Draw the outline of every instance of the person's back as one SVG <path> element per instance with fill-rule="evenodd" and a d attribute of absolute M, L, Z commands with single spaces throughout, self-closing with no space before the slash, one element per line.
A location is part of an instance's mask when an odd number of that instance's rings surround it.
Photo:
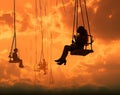
<path fill-rule="evenodd" d="M 19 58 L 17 54 L 18 50 L 19 49 L 15 48 L 13 54 L 12 53 L 13 62 L 16 62 L 14 63 L 19 62 L 19 67 L 22 68 L 24 67 L 22 63 L 22 59 Z"/>
<path fill-rule="evenodd" d="M 13 60 L 17 61 L 19 59 L 17 55 L 18 54 L 14 52 L 13 55 Z"/>
<path fill-rule="evenodd" d="M 79 48 L 83 49 L 84 48 L 84 44 L 85 46 L 88 42 L 88 36 L 87 31 L 83 28 L 85 27 L 80 26 L 77 30 L 77 33 L 79 33 L 77 37 L 76 36 L 76 40 L 75 44 L 76 42 L 76 47 Z"/>

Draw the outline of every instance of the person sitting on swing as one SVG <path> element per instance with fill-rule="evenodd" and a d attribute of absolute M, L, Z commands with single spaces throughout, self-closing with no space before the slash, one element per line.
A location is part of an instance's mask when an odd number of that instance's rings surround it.
<path fill-rule="evenodd" d="M 64 63 L 65 66 L 66 64 L 66 58 L 68 54 L 68 51 L 73 51 L 75 49 L 79 49 L 83 50 L 85 45 L 88 43 L 88 35 L 87 31 L 83 26 L 79 26 L 77 30 L 77 35 L 74 35 L 74 39 L 75 41 L 72 40 L 72 44 L 70 45 L 65 45 L 64 48 L 62 55 L 58 60 L 55 60 L 55 63 L 56 61 L 58 65 L 62 65 Z"/>
<path fill-rule="evenodd" d="M 13 61 L 18 62 L 19 62 L 19 67 L 22 68 L 24 67 L 22 61 L 18 56 L 17 54 L 18 50 L 19 49 L 15 48 L 13 54 L 12 55 Z"/>

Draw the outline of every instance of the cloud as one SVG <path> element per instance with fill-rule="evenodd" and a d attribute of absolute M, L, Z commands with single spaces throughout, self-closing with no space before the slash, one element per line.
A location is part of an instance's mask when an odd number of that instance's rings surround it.
<path fill-rule="evenodd" d="M 76 92 L 82 91 L 86 92 L 87 90 L 92 91 L 91 86 L 89 87 L 87 86 L 79 88 L 80 86 L 84 84 L 86 85 L 90 83 L 93 84 L 109 86 L 119 87 L 119 81 L 120 77 L 118 76 L 120 71 L 120 62 L 118 53 L 119 49 L 119 42 L 116 42 L 113 46 L 112 42 L 107 44 L 101 43 L 96 44 L 97 42 L 96 40 L 95 44 L 95 51 L 92 55 L 85 57 L 77 57 L 69 56 L 67 61 L 67 65 L 58 69 L 59 68 L 54 69 L 56 65 L 53 65 L 53 73 L 55 82 L 55 86 L 58 87 L 62 88 L 63 87 L 67 88 L 71 87 L 75 87 L 75 89 L 69 89 L 65 92 L 69 93 L 71 91 L 78 93 Z M 36 47 L 35 38 L 33 34 L 29 35 L 31 33 L 25 33 L 25 35 L 21 35 L 17 36 L 18 38 L 17 43 L 18 47 L 21 51 L 20 54 L 23 60 L 25 65 L 25 69 L 21 70 L 18 69 L 18 64 L 9 64 L 7 61 L 0 59 L 1 68 L 0 75 L 1 81 L 1 85 L 6 84 L 14 84 L 13 89 L 8 90 L 7 87 L 8 92 L 11 91 L 11 93 L 14 92 L 14 87 L 15 89 L 18 87 L 16 83 L 22 83 L 27 86 L 26 87 L 27 88 L 31 87 L 29 86 L 27 87 L 28 84 L 33 84 L 34 82 L 34 75 L 33 66 L 35 62 L 35 47 Z M 63 7 L 63 6 L 58 9 L 50 11 L 50 12 L 47 17 L 43 17 L 45 21 L 44 25 L 49 25 L 42 28 L 47 28 L 48 33 L 46 37 L 48 37 L 52 32 L 53 34 L 53 39 L 54 43 L 53 50 L 53 56 L 54 58 L 60 54 L 62 53 L 63 45 L 70 41 L 70 37 L 72 33 L 73 15 L 73 7 L 72 3 L 68 3 L 67 5 L 66 3 L 66 9 L 64 12 Z M 119 39 L 119 34 L 117 31 L 114 32 L 118 34 L 115 38 L 115 35 L 111 32 L 106 32 L 106 31 L 110 29 L 110 31 L 114 27 L 109 27 L 110 23 L 107 22 L 112 22 L 116 23 L 115 20 L 114 16 L 118 17 L 117 16 L 118 12 L 114 9 L 117 7 L 111 8 L 113 14 L 109 14 L 109 12 L 105 12 L 105 14 L 102 14 L 102 11 L 105 11 L 107 6 L 106 7 L 108 1 L 110 3 L 114 1 L 101 0 L 98 4 L 98 8 L 95 14 L 92 8 L 91 10 L 92 5 L 88 10 L 90 13 L 90 20 L 92 27 L 92 31 L 96 31 L 93 33 L 96 34 L 97 39 L 110 40 Z M 21 8 L 22 12 L 17 14 L 17 26 L 18 32 L 33 31 L 33 24 L 34 20 L 33 15 L 35 14 L 29 13 L 24 13 L 22 9 Z M 0 22 L 9 26 L 12 21 L 12 19 L 10 23 L 7 18 L 11 18 L 13 19 L 11 14 L 4 13 L 1 16 Z M 4 48 L 10 46 L 10 41 L 6 41 L 8 42 L 1 46 L 3 48 L 0 50 L 4 50 Z M 40 49 L 41 49 L 40 40 L 41 42 L 41 36 L 40 38 L 38 34 L 38 46 L 40 46 L 36 48 Z M 100 87 L 99 91 L 108 91 L 108 88 L 104 87 Z M 3 56 L 4 53 L 7 55 L 5 52 L 0 51 L 0 58 L 4 57 L 6 60 L 6 56 Z M 58 90 L 57 92 L 53 92 L 57 89 L 54 89 L 54 91 L 49 91 L 52 93 L 62 92 L 66 90 Z M 16 91 L 22 91 L 27 92 L 21 88 L 25 86 L 20 85 L 21 89 Z M 100 27 L 104 27 L 105 25 L 106 29 L 102 31 Z M 48 39 L 46 44 L 50 44 L 50 39 Z M 48 53 L 46 53 L 45 56 L 49 57 Z M 43 79 L 45 84 L 47 79 Z M 37 91 L 38 91 L 42 88 L 39 88 L 39 86 Z M 32 88 L 35 93 L 37 88 L 35 90 Z M 5 17 L 4 14 L 8 14 Z M 105 19 L 105 21 L 102 21 L 102 19 Z M 113 38 L 109 37 L 113 35 Z M 38 54 L 39 56 L 39 51 L 41 50 L 38 50 Z M 29 71 L 27 67 L 27 65 L 29 67 Z M 109 7 L 107 10 L 109 11 Z M 1 39 L 2 43 L 5 43 L 2 41 Z M 107 15 L 106 20 L 105 18 Z M 63 40 L 63 43 L 59 43 L 62 42 Z M 29 93 L 30 91 L 27 90 Z M 104 9 L 101 8 L 104 7 Z M 20 43 L 23 42 L 25 43 Z M 118 47 L 117 49 L 115 48 Z M 58 50 L 59 47 L 59 52 Z M 40 81 L 42 80 L 41 78 Z M 5 88 L 0 88 L 3 89 Z"/>
<path fill-rule="evenodd" d="M 20 24 L 20 29 L 17 31 L 22 32 L 24 32 L 28 30 L 29 29 L 33 28 L 34 29 L 32 26 L 33 22 L 31 22 L 32 17 L 31 19 L 30 16 L 32 14 L 27 14 L 27 13 L 23 15 L 22 14 L 22 19 L 19 24 Z"/>
<path fill-rule="evenodd" d="M 20 73 L 19 69 L 16 68 L 16 64 L 12 64 L 7 61 L 3 59 L 0 59 L 1 70 L 0 71 L 0 82 L 3 86 L 5 84 L 10 85 L 14 84 L 18 79 L 18 78 L 20 74 Z M 18 65 L 18 64 L 17 63 L 17 65 Z"/>
<path fill-rule="evenodd" d="M 120 35 L 119 31 L 120 29 L 119 24 L 120 26 L 120 21 L 119 17 L 120 17 L 119 5 L 120 1 L 118 0 L 115 1 L 111 0 L 101 0 L 98 5 L 98 8 L 96 14 L 93 13 L 91 16 L 91 19 L 90 19 L 92 27 L 94 27 L 93 31 L 94 31 L 98 38 L 100 38 L 104 40 L 118 40 L 120 39 Z"/>
<path fill-rule="evenodd" d="M 63 10 L 63 8 L 64 6 L 62 6 L 59 8 L 59 11 L 62 14 L 62 21 L 66 28 L 68 28 L 69 30 L 71 30 L 71 33 L 72 33 L 72 26 L 73 26 L 73 13 L 75 12 L 73 11 L 74 9 L 73 9 L 73 4 L 72 3 L 69 3 L 68 5 L 65 6 L 65 10 Z M 69 32 L 70 32 L 70 31 Z"/>
<path fill-rule="evenodd" d="M 33 30 L 34 28 L 34 18 L 31 16 L 35 15 L 30 13 L 24 13 L 26 12 L 21 13 L 17 12 L 19 13 L 16 13 L 16 28 L 17 32 L 25 32 L 29 30 Z M 12 14 L 10 13 L 5 12 L 1 14 L 0 19 L 0 24 L 4 30 L 5 31 L 8 29 L 13 29 L 13 25 L 14 23 L 13 19 L 14 19 Z M 6 24 L 8 27 L 5 26 Z M 5 29 L 3 28 L 3 27 L 5 27 Z M 9 30 L 7 31 L 12 31 L 10 30 Z"/>
<path fill-rule="evenodd" d="M 88 72 L 91 74 L 91 79 L 93 80 L 92 82 L 97 84 L 100 85 L 104 85 L 111 88 L 115 88 L 119 86 L 120 86 L 119 79 L 120 81 L 120 77 L 118 76 L 120 71 L 120 61 L 119 57 L 120 57 L 118 54 L 116 57 L 116 53 L 112 53 L 114 54 L 109 54 L 105 57 L 102 58 L 101 56 L 101 59 L 99 55 L 98 58 L 94 59 L 96 60 L 94 64 L 88 64 L 84 63 L 80 65 L 87 67 L 86 68 L 88 69 L 84 70 Z"/>
<path fill-rule="evenodd" d="M 13 17 L 11 13 L 5 13 L 1 15 L 0 18 L 0 23 L 1 25 L 6 24 L 11 27 L 13 24 Z"/>
<path fill-rule="evenodd" d="M 88 8 L 89 22 L 90 20 L 91 32 L 97 37 L 95 38 L 101 39 L 105 41 L 110 40 L 119 40 L 120 36 L 119 30 L 120 30 L 119 24 L 120 26 L 120 21 L 119 17 L 120 17 L 119 7 L 119 3 L 120 1 L 118 0 L 115 1 L 111 0 L 100 0 L 99 2 L 93 1 L 92 2 L 92 6 L 89 5 Z M 62 22 L 63 20 L 65 27 L 66 25 L 66 28 L 70 29 L 72 33 L 73 21 L 73 5 L 74 4 L 70 3 L 66 6 L 65 7 L 66 11 L 63 10 L 63 7 L 59 8 L 60 13 L 61 11 L 62 17 Z"/>

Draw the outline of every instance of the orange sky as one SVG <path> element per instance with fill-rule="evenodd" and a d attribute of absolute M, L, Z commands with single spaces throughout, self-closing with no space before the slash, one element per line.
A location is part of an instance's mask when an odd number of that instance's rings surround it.
<path fill-rule="evenodd" d="M 52 64 L 52 68 L 54 81 L 54 87 L 78 87 L 89 84 L 97 86 L 114 87 L 120 86 L 120 81 L 119 83 L 120 77 L 119 78 L 120 70 L 120 57 L 119 53 L 120 43 L 120 32 L 119 34 L 120 26 L 119 28 L 120 23 L 119 18 L 120 14 L 119 9 L 119 5 L 120 1 L 118 0 L 112 1 L 114 0 L 87 0 L 88 11 L 90 20 L 91 31 L 94 37 L 94 44 L 93 42 L 94 53 L 84 57 L 82 56 L 73 56 L 69 55 L 67 58 L 67 66 L 59 66 L 53 61 L 61 55 L 64 45 L 71 43 L 72 29 L 73 17 L 73 0 L 64 0 L 64 6 L 63 8 L 62 0 L 58 0 L 57 5 L 55 0 L 47 0 L 46 12 L 45 16 L 45 0 L 41 0 L 42 2 L 42 10 L 43 17 L 42 15 L 43 25 L 42 29 L 44 36 L 44 49 L 46 61 L 49 63 L 48 68 L 50 68 L 49 65 Z M 34 0 L 16 0 L 16 6 L 17 16 L 16 14 L 17 22 L 16 26 L 17 28 L 17 46 L 20 52 L 19 53 L 24 62 L 25 68 L 23 69 L 18 68 L 18 64 L 8 64 L 8 56 L 12 40 L 13 32 L 13 0 L 1 0 L 0 3 L 0 66 L 0 85 L 13 85 L 19 83 L 31 84 L 34 85 L 35 81 L 35 77 L 34 66 L 37 58 L 38 63 L 40 58 L 41 42 L 41 33 L 40 22 L 35 33 L 36 24 L 35 23 L 35 7 Z M 36 79 L 40 81 L 35 83 L 46 86 L 49 85 L 49 81 L 50 75 L 49 76 L 50 69 L 48 69 L 48 74 L 44 76 L 42 71 L 39 76 L 38 74 Z M 40 21 L 40 10 L 38 8 L 39 14 L 38 20 Z M 52 41 L 51 38 L 51 33 L 52 35 Z M 37 50 L 37 56 L 36 53 L 36 48 Z"/>

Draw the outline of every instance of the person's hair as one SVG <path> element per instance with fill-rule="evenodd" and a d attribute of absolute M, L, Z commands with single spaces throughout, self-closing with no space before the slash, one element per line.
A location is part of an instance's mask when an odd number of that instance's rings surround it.
<path fill-rule="evenodd" d="M 19 50 L 16 48 L 13 50 L 16 52 Z"/>
<path fill-rule="evenodd" d="M 84 27 L 83 26 L 79 26 L 77 30 L 77 33 L 80 33 L 86 31 Z"/>
<path fill-rule="evenodd" d="M 80 35 L 85 37 L 84 42 L 86 45 L 88 41 L 88 35 L 87 31 L 83 26 L 79 26 L 77 30 L 77 33 L 80 33 Z"/>

